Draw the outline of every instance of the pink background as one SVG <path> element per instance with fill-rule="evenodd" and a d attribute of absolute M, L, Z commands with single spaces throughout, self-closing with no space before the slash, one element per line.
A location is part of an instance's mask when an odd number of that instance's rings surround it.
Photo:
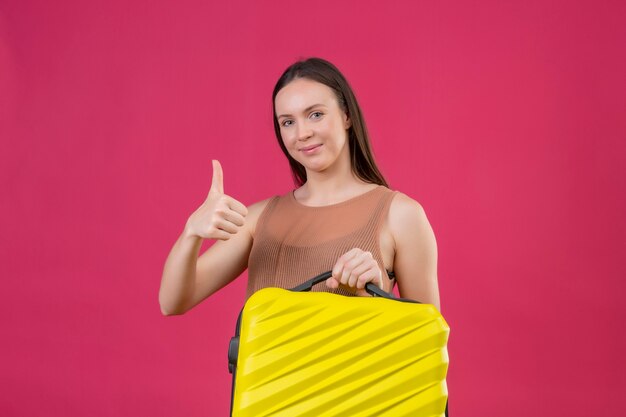
<path fill-rule="evenodd" d="M 379 165 L 392 187 L 422 203 L 437 236 L 442 310 L 451 327 L 449 384 L 451 416 L 555 416 L 626 415 L 624 353 L 626 205 L 626 7 L 623 1 L 338 2 L 242 1 L 46 1 L 0 0 L 0 90 L 1 184 L 0 407 L 1 416 L 226 416 L 229 408 L 231 381 L 227 368 L 227 346 L 244 298 L 246 274 L 183 316 L 165 317 L 159 312 L 158 293 L 163 265 L 188 216 L 202 203 L 211 184 L 211 158 L 222 161 L 226 192 L 246 204 L 292 189 L 291 176 L 271 130 L 271 90 L 282 71 L 299 57 L 320 56 L 336 64 L 351 83 L 363 109 Z"/>

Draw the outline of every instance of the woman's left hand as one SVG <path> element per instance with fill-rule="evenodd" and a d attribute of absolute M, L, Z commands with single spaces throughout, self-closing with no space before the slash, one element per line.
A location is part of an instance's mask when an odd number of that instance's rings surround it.
<path fill-rule="evenodd" d="M 382 273 L 378 264 L 371 253 L 358 248 L 354 248 L 340 256 L 332 270 L 332 276 L 326 280 L 326 287 L 337 289 L 340 286 L 347 286 L 352 293 L 356 287 L 356 296 L 371 296 L 365 289 L 366 282 L 372 282 L 378 286 L 384 291 L 385 289 Z"/>

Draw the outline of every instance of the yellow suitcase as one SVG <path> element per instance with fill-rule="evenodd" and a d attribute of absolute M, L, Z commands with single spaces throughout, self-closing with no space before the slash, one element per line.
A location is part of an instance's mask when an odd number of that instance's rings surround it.
<path fill-rule="evenodd" d="M 447 343 L 450 329 L 443 317 L 433 305 L 395 296 L 370 283 L 365 288 L 374 297 L 351 297 L 325 292 L 310 292 L 312 286 L 324 281 L 332 275 L 329 270 L 292 289 L 270 287 L 262 289 L 250 296 L 238 317 L 236 330 L 229 347 L 229 370 L 232 375 L 231 417 L 326 417 L 407 416 L 416 417 L 447 416 L 447 392 L 446 377 L 448 366 Z"/>

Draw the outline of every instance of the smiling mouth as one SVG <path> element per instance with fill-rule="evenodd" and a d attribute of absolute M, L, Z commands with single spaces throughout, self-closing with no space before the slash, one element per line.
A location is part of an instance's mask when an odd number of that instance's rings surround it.
<path fill-rule="evenodd" d="M 316 148 L 322 145 L 320 144 L 318 145 L 316 145 L 306 148 L 299 149 L 302 151 L 308 151 Z"/>

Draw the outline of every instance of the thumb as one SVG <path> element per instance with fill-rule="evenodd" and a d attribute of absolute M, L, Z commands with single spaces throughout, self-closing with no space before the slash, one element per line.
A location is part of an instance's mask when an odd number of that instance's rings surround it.
<path fill-rule="evenodd" d="M 213 168 L 212 183 L 210 191 L 216 191 L 222 194 L 224 193 L 223 180 L 223 173 L 221 165 L 218 160 L 212 160 Z"/>

